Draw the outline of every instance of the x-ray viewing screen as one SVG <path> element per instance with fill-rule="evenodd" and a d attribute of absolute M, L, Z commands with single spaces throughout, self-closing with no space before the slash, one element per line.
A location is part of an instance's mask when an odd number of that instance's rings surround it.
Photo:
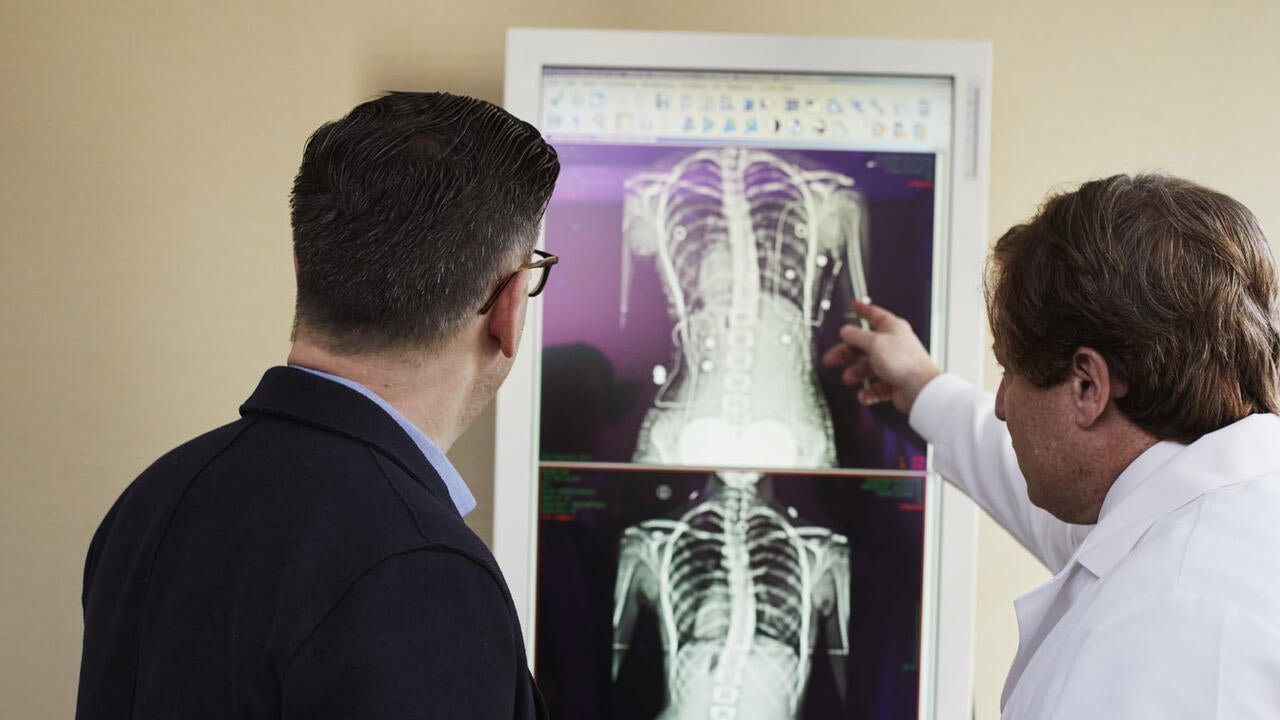
<path fill-rule="evenodd" d="M 535 672 L 555 717 L 663 719 L 916 718 L 918 712 L 927 445 L 890 406 L 866 408 L 818 358 L 837 339 L 852 300 L 864 296 L 906 318 L 927 344 L 938 319 L 933 314 L 951 133 L 951 83 L 929 78 L 559 69 L 544 70 L 541 125 L 561 157 L 562 173 L 545 218 L 546 248 L 562 257 L 542 306 Z"/>
<path fill-rule="evenodd" d="M 609 470 L 543 466 L 540 475 L 536 677 L 554 716 L 571 720 L 678 718 L 916 718 L 918 687 L 924 479 L 916 477 L 850 477 L 828 474 L 766 474 L 755 480 L 730 473 L 621 469 Z"/>

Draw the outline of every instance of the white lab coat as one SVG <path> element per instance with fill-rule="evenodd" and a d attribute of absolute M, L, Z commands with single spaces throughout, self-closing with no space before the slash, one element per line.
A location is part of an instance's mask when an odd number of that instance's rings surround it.
<path fill-rule="evenodd" d="M 1254 414 L 1187 446 L 1162 442 L 1135 460 L 1110 489 L 1096 526 L 1069 525 L 1030 504 L 1005 425 L 994 416 L 992 395 L 945 374 L 925 387 L 912 410 L 911 425 L 935 447 L 935 469 L 971 497 L 1056 574 L 1050 582 L 1015 601 L 1021 641 L 1002 694 L 1002 718 L 1068 720 L 1280 719 L 1280 417 Z"/>

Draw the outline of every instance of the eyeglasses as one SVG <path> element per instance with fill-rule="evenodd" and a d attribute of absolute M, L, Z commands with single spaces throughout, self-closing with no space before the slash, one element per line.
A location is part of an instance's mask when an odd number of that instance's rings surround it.
<path fill-rule="evenodd" d="M 479 314 L 484 315 L 492 308 L 501 293 L 507 286 L 521 271 L 530 270 L 527 286 L 527 293 L 529 297 L 534 297 L 541 293 L 545 286 L 552 265 L 556 264 L 559 260 L 558 256 L 534 249 L 530 261 L 522 265 L 514 272 L 506 277 L 480 309 Z"/>

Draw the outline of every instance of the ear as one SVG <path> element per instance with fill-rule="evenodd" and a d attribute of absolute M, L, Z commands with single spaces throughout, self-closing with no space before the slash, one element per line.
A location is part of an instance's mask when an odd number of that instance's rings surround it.
<path fill-rule="evenodd" d="M 528 270 L 522 270 L 517 277 L 513 278 L 501 291 L 494 304 L 486 315 L 488 333 L 497 342 L 502 353 L 508 358 L 514 358 L 522 332 L 527 296 L 526 290 Z"/>
<path fill-rule="evenodd" d="M 1112 400 L 1125 394 L 1127 387 L 1121 379 L 1113 375 L 1104 357 L 1094 349 L 1082 346 L 1076 349 L 1072 357 L 1069 379 L 1072 392 L 1072 401 L 1078 426 L 1082 428 L 1092 427 L 1103 414 Z"/>

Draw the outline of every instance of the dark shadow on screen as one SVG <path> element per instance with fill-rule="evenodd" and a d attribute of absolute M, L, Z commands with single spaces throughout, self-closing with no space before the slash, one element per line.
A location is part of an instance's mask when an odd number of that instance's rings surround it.
<path fill-rule="evenodd" d="M 635 402 L 637 388 L 635 383 L 616 383 L 614 369 L 608 357 L 599 349 L 584 343 L 545 347 L 542 352 L 542 384 L 540 456 L 543 460 L 590 461 L 597 458 L 603 436 Z"/>

